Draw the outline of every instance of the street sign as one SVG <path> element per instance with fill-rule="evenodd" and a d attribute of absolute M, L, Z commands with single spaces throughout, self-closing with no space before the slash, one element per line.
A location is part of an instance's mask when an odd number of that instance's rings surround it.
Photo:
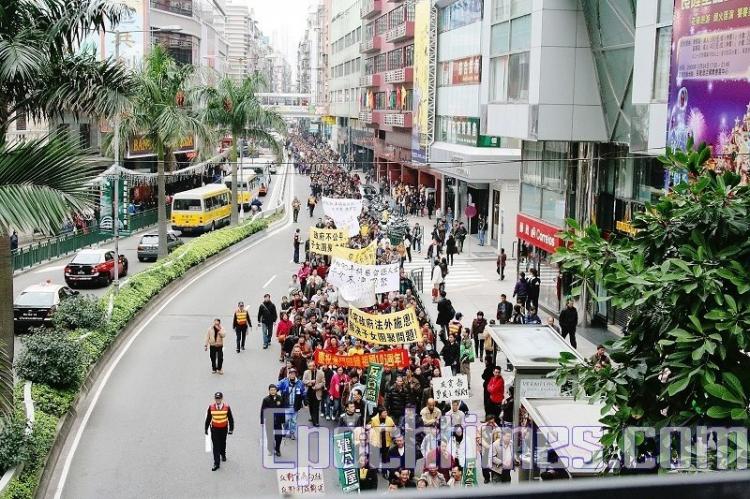
<path fill-rule="evenodd" d="M 477 214 L 477 210 L 475 206 L 473 205 L 467 205 L 464 210 L 464 213 L 467 218 L 470 219 L 476 216 Z"/>

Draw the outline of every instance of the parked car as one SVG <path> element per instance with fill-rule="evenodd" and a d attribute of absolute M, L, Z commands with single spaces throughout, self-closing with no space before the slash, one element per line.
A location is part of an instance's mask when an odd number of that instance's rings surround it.
<path fill-rule="evenodd" d="M 273 175 L 277 174 L 277 165 L 275 164 L 270 164 L 268 170 L 269 168 L 269 173 Z"/>
<path fill-rule="evenodd" d="M 14 312 L 14 329 L 16 333 L 26 332 L 31 327 L 47 325 L 51 322 L 53 314 L 61 301 L 78 294 L 78 292 L 64 285 L 54 284 L 48 282 L 27 287 L 17 296 L 13 304 Z"/>
<path fill-rule="evenodd" d="M 159 239 L 158 232 L 150 232 L 142 236 L 137 248 L 137 259 L 142 262 L 148 260 L 156 261 L 158 256 L 158 251 Z M 167 246 L 168 252 L 172 251 L 184 243 L 174 232 L 169 231 L 167 234 Z"/>
<path fill-rule="evenodd" d="M 78 252 L 73 259 L 64 269 L 65 281 L 72 288 L 79 284 L 87 284 L 91 283 L 107 285 L 114 280 L 115 253 L 111 250 L 94 248 L 95 249 L 85 249 Z M 127 275 L 128 267 L 128 262 L 126 256 L 120 255 L 118 265 L 119 278 Z"/>

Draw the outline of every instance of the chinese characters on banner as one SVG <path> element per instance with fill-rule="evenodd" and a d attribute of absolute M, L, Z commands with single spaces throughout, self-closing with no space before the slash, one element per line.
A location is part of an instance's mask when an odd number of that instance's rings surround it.
<path fill-rule="evenodd" d="M 306 468 L 286 469 L 277 469 L 277 478 L 279 490 L 279 494 L 283 496 L 300 495 L 321 495 L 325 494 L 324 485 L 323 471 L 307 467 Z"/>
<path fill-rule="evenodd" d="M 355 286 L 351 285 L 338 288 L 339 294 L 338 303 L 343 308 L 350 308 L 354 307 L 359 308 L 365 308 L 373 306 L 376 304 L 375 286 L 374 282 L 370 282 L 361 286 Z"/>
<path fill-rule="evenodd" d="M 349 236 L 347 229 L 319 229 L 311 227 L 309 231 L 310 249 L 312 253 L 327 255 L 331 255 L 334 247 L 345 246 L 348 244 Z"/>
<path fill-rule="evenodd" d="M 368 246 L 361 249 L 353 249 L 345 247 L 334 247 L 333 252 L 333 256 L 339 258 L 363 265 L 374 265 L 376 262 L 376 244 L 374 241 Z"/>
<path fill-rule="evenodd" d="M 362 199 L 356 199 L 336 198 L 322 197 L 322 204 L 325 215 L 333 219 L 337 228 L 346 228 L 350 234 L 354 235 L 359 233 L 360 229 L 358 218 L 362 210 Z"/>
<path fill-rule="evenodd" d="M 476 458 L 468 458 L 467 456 L 462 476 L 462 484 L 465 486 L 477 486 L 478 482 L 477 479 Z"/>
<path fill-rule="evenodd" d="M 339 434 L 334 434 L 333 440 L 334 446 L 334 462 L 339 474 L 339 482 L 344 493 L 359 490 L 359 478 L 355 461 L 355 453 L 353 432 L 347 431 Z"/>
<path fill-rule="evenodd" d="M 439 86 L 470 85 L 479 84 L 481 80 L 481 56 L 476 56 L 468 57 L 440 63 L 439 70 Z"/>
<path fill-rule="evenodd" d="M 377 315 L 364 312 L 356 308 L 349 308 L 348 327 L 348 333 L 353 336 L 369 343 L 388 345 L 414 343 L 422 340 L 422 333 L 414 309 L 410 307 L 405 310 L 398 312 Z"/>
<path fill-rule="evenodd" d="M 366 368 L 373 364 L 377 364 L 392 368 L 405 368 L 409 366 L 409 354 L 406 349 L 401 348 L 366 354 L 343 355 L 333 354 L 320 350 L 316 350 L 314 354 L 314 358 L 316 365 L 320 366 L 325 365 L 332 365 L 347 368 Z"/>
<path fill-rule="evenodd" d="M 748 78 L 750 71 L 750 12 L 747 0 L 710 1 L 706 0 L 677 0 L 674 5 L 671 45 L 666 38 L 656 50 L 671 54 L 666 146 L 676 149 L 685 149 L 688 139 L 692 137 L 696 145 L 705 142 L 711 147 L 717 166 L 740 173 L 750 168 L 750 82 Z M 672 182 L 679 182 L 681 173 L 672 172 Z M 665 180 L 666 188 L 671 180 L 667 171 Z"/>
<path fill-rule="evenodd" d="M 377 404 L 378 396 L 381 384 L 384 366 L 380 364 L 370 364 L 367 375 L 366 381 L 367 381 L 364 398 L 368 402 L 375 404 Z"/>
<path fill-rule="evenodd" d="M 432 384 L 435 401 L 469 400 L 469 395 L 468 380 L 466 374 L 461 374 L 451 377 L 437 377 L 432 379 Z"/>
<path fill-rule="evenodd" d="M 327 278 L 328 282 L 340 288 L 355 287 L 363 287 L 370 283 L 375 283 L 375 293 L 385 293 L 399 290 L 400 266 L 398 262 L 385 265 L 362 265 L 338 258 L 333 259 Z"/>

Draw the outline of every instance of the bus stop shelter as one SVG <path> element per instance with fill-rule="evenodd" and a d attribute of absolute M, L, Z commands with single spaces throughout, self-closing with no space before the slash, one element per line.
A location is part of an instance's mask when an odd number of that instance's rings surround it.
<path fill-rule="evenodd" d="M 515 374 L 513 383 L 515 400 L 519 401 L 524 397 L 560 397 L 560 391 L 554 379 L 546 376 L 559 366 L 559 357 L 562 352 L 567 352 L 575 356 L 581 363 L 585 362 L 585 358 L 574 349 L 552 328 L 546 325 L 527 325 L 508 324 L 490 326 L 490 333 L 497 346 L 505 355 L 514 368 Z M 515 429 L 519 426 L 519 415 L 520 405 L 517 401 L 514 406 L 513 425 Z"/>
<path fill-rule="evenodd" d="M 520 456 L 522 464 L 519 477 L 521 481 L 540 479 L 579 478 L 597 476 L 605 467 L 599 452 L 600 440 L 603 434 L 603 426 L 599 421 L 602 417 L 603 404 L 585 399 L 576 400 L 571 397 L 537 398 L 532 397 L 520 398 L 520 406 L 525 413 L 520 430 L 524 437 Z"/>

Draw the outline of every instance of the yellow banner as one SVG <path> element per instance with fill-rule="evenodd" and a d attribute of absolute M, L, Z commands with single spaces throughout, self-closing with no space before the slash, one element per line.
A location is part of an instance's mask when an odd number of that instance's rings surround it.
<path fill-rule="evenodd" d="M 348 327 L 348 334 L 369 343 L 385 345 L 403 344 L 414 343 L 423 339 L 414 308 L 408 308 L 404 311 L 387 314 L 369 314 L 351 306 L 349 310 Z"/>
<path fill-rule="evenodd" d="M 312 226 L 309 230 L 310 250 L 313 253 L 327 255 L 331 255 L 335 247 L 347 246 L 349 238 L 347 229 L 318 229 Z"/>
<path fill-rule="evenodd" d="M 375 241 L 366 247 L 361 249 L 353 249 L 345 247 L 333 247 L 333 256 L 363 265 L 375 265 L 376 261 L 376 248 Z"/>

